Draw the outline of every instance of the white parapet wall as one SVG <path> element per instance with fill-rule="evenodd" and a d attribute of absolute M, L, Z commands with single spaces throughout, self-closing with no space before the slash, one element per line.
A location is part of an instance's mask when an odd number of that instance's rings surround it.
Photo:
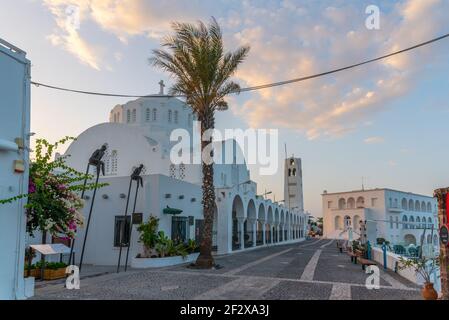
<path fill-rule="evenodd" d="M 195 262 L 198 257 L 200 253 L 195 253 L 185 256 L 187 257 L 178 256 L 159 258 L 132 258 L 131 263 L 131 267 L 136 269 L 155 268 L 165 267 L 170 266 L 188 263 Z"/>
<path fill-rule="evenodd" d="M 400 255 L 391 252 L 387 252 L 387 269 L 394 271 L 401 276 L 416 284 L 421 285 L 424 283 L 423 278 L 412 269 L 410 268 L 400 270 L 399 267 Z M 374 247 L 372 249 L 372 260 L 377 261 L 382 267 L 384 264 L 383 249 Z M 439 293 L 441 290 L 440 281 L 438 276 L 436 280 L 433 276 L 434 287 Z"/>

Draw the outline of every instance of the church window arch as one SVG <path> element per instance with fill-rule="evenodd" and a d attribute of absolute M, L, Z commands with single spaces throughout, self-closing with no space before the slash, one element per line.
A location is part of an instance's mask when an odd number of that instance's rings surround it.
<path fill-rule="evenodd" d="M 179 168 L 179 178 L 180 180 L 184 180 L 186 176 L 186 167 L 184 163 L 180 163 Z"/>
<path fill-rule="evenodd" d="M 157 110 L 155 107 L 152 112 L 152 121 L 157 121 Z"/>
<path fill-rule="evenodd" d="M 169 171 L 169 176 L 172 178 L 176 178 L 176 168 L 174 164 L 170 164 Z"/>
<path fill-rule="evenodd" d="M 168 110 L 168 122 L 171 123 L 172 121 L 172 110 Z"/>
<path fill-rule="evenodd" d="M 110 162 L 111 160 L 111 167 L 110 171 L 112 175 L 117 174 L 118 168 L 118 154 L 117 150 L 113 150 L 111 153 Z"/>

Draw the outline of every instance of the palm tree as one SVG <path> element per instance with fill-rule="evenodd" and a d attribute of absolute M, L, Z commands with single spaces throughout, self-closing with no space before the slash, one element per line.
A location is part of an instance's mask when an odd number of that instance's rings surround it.
<path fill-rule="evenodd" d="M 153 56 L 149 61 L 155 66 L 169 72 L 174 79 L 174 85 L 169 89 L 171 95 L 181 95 L 185 97 L 187 102 L 192 108 L 201 124 L 201 137 L 208 130 L 214 128 L 215 120 L 215 111 L 227 110 L 228 105 L 224 98 L 230 93 L 237 93 L 241 90 L 238 84 L 229 79 L 236 71 L 238 66 L 245 58 L 250 50 L 248 46 L 239 47 L 235 52 L 224 52 L 222 33 L 217 21 L 213 17 L 207 27 L 201 20 L 197 25 L 177 22 L 172 23 L 174 34 L 164 38 L 161 45 L 166 49 L 153 50 Z M 215 192 L 213 178 L 213 164 L 202 161 L 202 200 L 204 219 L 204 226 L 202 240 L 200 244 L 200 254 L 195 265 L 200 268 L 210 268 L 215 264 L 211 253 L 212 249 L 212 233 L 215 204 Z M 208 145 L 211 141 L 201 141 L 201 152 Z"/>

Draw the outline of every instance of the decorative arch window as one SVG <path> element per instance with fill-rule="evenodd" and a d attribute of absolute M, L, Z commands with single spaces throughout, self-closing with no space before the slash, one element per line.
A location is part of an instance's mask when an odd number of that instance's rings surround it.
<path fill-rule="evenodd" d="M 288 175 L 290 178 L 292 171 L 291 173 L 291 169 L 288 169 Z"/>
<path fill-rule="evenodd" d="M 344 198 L 340 198 L 338 204 L 338 208 L 341 210 L 346 208 L 346 200 Z"/>
<path fill-rule="evenodd" d="M 421 203 L 421 211 L 425 212 L 426 210 L 426 204 L 423 200 Z"/>
<path fill-rule="evenodd" d="M 415 202 L 415 211 L 420 211 L 420 203 L 417 199 Z"/>
<path fill-rule="evenodd" d="M 413 215 L 412 217 L 411 215 L 409 221 L 411 222 L 410 227 L 410 229 L 415 229 L 414 221 L 415 222 Z"/>
<path fill-rule="evenodd" d="M 157 121 L 157 110 L 155 107 L 152 111 L 152 121 Z"/>
<path fill-rule="evenodd" d="M 431 228 L 433 224 L 432 222 L 432 218 L 430 217 L 429 216 L 427 220 L 428 224 L 428 228 Z"/>
<path fill-rule="evenodd" d="M 131 111 L 129 110 L 127 110 L 127 122 L 128 124 L 131 120 Z"/>
<path fill-rule="evenodd" d="M 113 175 L 117 174 L 118 168 L 118 154 L 117 150 L 113 150 L 111 153 L 111 171 L 110 171 Z"/>
<path fill-rule="evenodd" d="M 417 229 L 421 228 L 421 220 L 419 216 L 416 218 L 416 224 L 417 222 L 416 227 Z"/>
<path fill-rule="evenodd" d="M 179 178 L 180 180 L 184 180 L 186 176 L 186 167 L 184 163 L 180 163 L 179 168 Z"/>
<path fill-rule="evenodd" d="M 172 110 L 168 110 L 168 122 L 171 123 L 172 121 Z"/>
<path fill-rule="evenodd" d="M 132 122 L 136 122 L 137 112 L 136 114 L 136 109 L 133 109 L 132 114 Z"/>
<path fill-rule="evenodd" d="M 105 173 L 106 175 L 110 175 L 111 173 L 111 156 L 108 150 L 106 150 L 104 157 L 105 169 Z"/>
<path fill-rule="evenodd" d="M 290 165 L 293 165 L 291 166 L 295 165 L 295 161 L 292 157 L 292 159 L 290 159 Z"/>
<path fill-rule="evenodd" d="M 178 124 L 178 112 L 176 109 L 174 112 L 174 123 L 177 124 Z"/>
<path fill-rule="evenodd" d="M 431 204 L 429 201 L 427 204 L 427 212 L 432 212 L 432 209 Z"/>
<path fill-rule="evenodd" d="M 348 209 L 354 209 L 355 207 L 355 199 L 351 197 L 350 197 L 347 202 L 347 205 Z"/>
<path fill-rule="evenodd" d="M 293 176 L 296 176 L 296 168 L 293 168 L 292 173 Z"/>
<path fill-rule="evenodd" d="M 413 199 L 412 201 L 410 198 L 408 207 L 409 211 L 414 211 L 414 204 Z"/>
<path fill-rule="evenodd" d="M 403 225 L 403 229 L 407 229 L 409 228 L 408 223 L 407 225 L 408 220 L 407 216 L 404 215 L 402 218 Z"/>
<path fill-rule="evenodd" d="M 176 177 L 176 168 L 174 164 L 170 164 L 169 171 L 169 175 L 170 177 L 175 179 Z"/>
<path fill-rule="evenodd" d="M 145 117 L 146 122 L 149 122 L 150 120 L 150 109 L 148 108 L 146 108 L 146 112 Z"/>
<path fill-rule="evenodd" d="M 345 216 L 344 219 L 344 228 L 345 230 L 351 227 L 352 226 L 351 217 L 347 216 Z"/>
<path fill-rule="evenodd" d="M 398 208 L 398 199 L 394 199 L 394 208 Z"/>
<path fill-rule="evenodd" d="M 401 205 L 403 210 L 407 210 L 407 200 L 404 198 L 403 197 Z"/>
<path fill-rule="evenodd" d="M 359 208 L 363 208 L 365 204 L 365 201 L 363 197 L 359 197 L 357 198 L 356 207 Z"/>

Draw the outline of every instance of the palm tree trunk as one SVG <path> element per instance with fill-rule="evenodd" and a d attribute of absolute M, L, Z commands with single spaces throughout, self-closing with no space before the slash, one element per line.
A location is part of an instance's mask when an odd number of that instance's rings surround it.
<path fill-rule="evenodd" d="M 442 300 L 449 300 L 449 276 L 448 272 L 449 268 L 449 249 L 447 245 L 440 243 L 440 257 L 439 255 L 440 263 L 440 276 L 441 282 Z M 444 188 L 435 190 L 434 195 L 438 200 L 438 210 L 439 226 L 447 225 L 449 222 L 447 208 L 447 195 L 449 192 L 449 188 Z"/>
<path fill-rule="evenodd" d="M 202 160 L 202 172 L 203 176 L 202 191 L 203 193 L 202 198 L 204 221 L 202 239 L 200 246 L 200 254 L 196 261 L 196 266 L 200 268 L 212 268 L 214 265 L 214 260 L 212 256 L 212 234 L 215 205 L 215 193 L 213 177 L 214 172 L 213 168 L 213 164 L 207 164 Z M 200 118 L 201 122 L 201 137 L 207 129 L 214 129 L 214 116 L 212 111 L 210 113 Z M 211 141 L 201 141 L 201 152 Z"/>

